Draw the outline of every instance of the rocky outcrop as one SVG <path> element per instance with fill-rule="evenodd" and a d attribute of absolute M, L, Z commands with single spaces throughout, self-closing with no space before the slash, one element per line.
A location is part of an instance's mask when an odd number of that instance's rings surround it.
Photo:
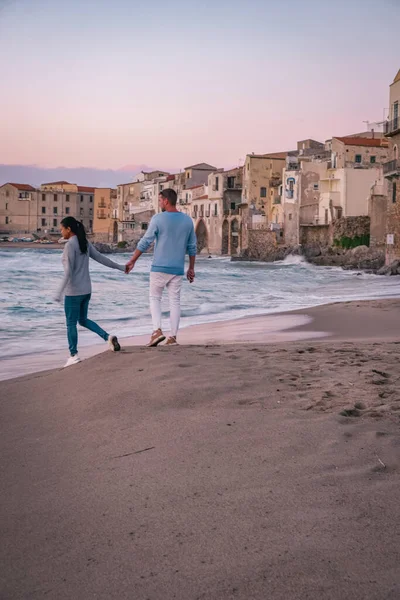
<path fill-rule="evenodd" d="M 391 265 L 384 266 L 379 269 L 377 273 L 379 275 L 391 276 L 400 275 L 400 260 L 395 260 L 395 261 L 390 264 Z"/>
<path fill-rule="evenodd" d="M 98 242 L 93 243 L 93 245 L 100 253 L 105 254 L 111 254 L 133 252 L 136 247 L 136 244 L 127 246 L 123 248 L 120 247 L 116 244 L 109 244 Z"/>
<path fill-rule="evenodd" d="M 244 251 L 240 257 L 236 257 L 231 260 L 253 260 L 267 262 L 273 262 L 284 259 L 290 255 L 302 255 L 309 262 L 317 266 L 334 266 L 341 267 L 346 270 L 362 270 L 375 273 L 382 268 L 385 262 L 385 256 L 384 252 L 378 249 L 365 246 L 359 246 L 353 249 L 347 250 L 334 246 L 327 246 L 315 242 L 298 246 L 279 246 L 266 248 L 265 252 L 256 252 Z"/>
<path fill-rule="evenodd" d="M 319 248 L 320 251 L 318 255 L 318 248 L 311 248 L 313 249 L 304 248 L 303 253 L 307 260 L 313 264 L 320 266 L 338 266 L 348 270 L 367 270 L 371 272 L 377 272 L 385 264 L 385 256 L 383 251 L 365 246 L 359 246 L 350 250 L 345 250 L 334 247 L 329 247 Z"/>

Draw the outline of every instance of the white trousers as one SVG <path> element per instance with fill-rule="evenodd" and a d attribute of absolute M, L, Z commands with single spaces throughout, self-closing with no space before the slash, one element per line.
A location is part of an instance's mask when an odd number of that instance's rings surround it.
<path fill-rule="evenodd" d="M 167 288 L 169 298 L 170 314 L 170 335 L 176 337 L 178 331 L 181 313 L 180 302 L 180 297 L 182 282 L 182 276 L 178 276 L 159 272 L 150 272 L 150 305 L 153 327 L 153 332 L 162 328 L 162 316 L 161 301 L 164 288 Z"/>

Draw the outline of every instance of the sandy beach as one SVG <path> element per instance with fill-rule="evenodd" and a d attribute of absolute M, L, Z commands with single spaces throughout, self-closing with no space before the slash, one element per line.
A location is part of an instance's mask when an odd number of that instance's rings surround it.
<path fill-rule="evenodd" d="M 304 311 L 183 329 L 180 347 L 147 349 L 127 344 L 122 353 L 101 353 L 68 370 L 52 370 L 1 382 L 0 454 L 2 490 L 0 512 L 2 527 L 0 597 L 9 600 L 36 598 L 66 599 L 205 600 L 397 600 L 400 596 L 400 432 L 400 299 L 323 306 Z"/>

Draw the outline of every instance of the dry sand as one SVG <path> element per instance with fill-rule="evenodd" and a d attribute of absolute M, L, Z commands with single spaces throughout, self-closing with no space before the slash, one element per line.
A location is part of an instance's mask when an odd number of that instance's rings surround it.
<path fill-rule="evenodd" d="M 1 483 L 0 520 L 2 525 L 0 599 L 109 600 L 398 600 L 400 596 L 400 300 L 324 307 L 307 311 L 314 320 L 300 326 L 300 332 L 330 329 L 331 339 L 262 344 L 255 333 L 255 343 L 150 349 L 128 348 L 120 354 L 104 353 L 70 369 L 31 375 L 1 383 L 0 446 Z"/>

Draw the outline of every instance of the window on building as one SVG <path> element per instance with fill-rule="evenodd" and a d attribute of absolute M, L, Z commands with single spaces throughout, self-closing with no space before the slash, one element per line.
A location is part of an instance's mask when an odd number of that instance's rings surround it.
<path fill-rule="evenodd" d="M 53 214 L 58 214 L 58 208 L 57 207 L 53 207 Z"/>
<path fill-rule="evenodd" d="M 80 195 L 80 202 L 83 202 L 84 198 L 84 196 L 82 195 Z"/>
<path fill-rule="evenodd" d="M 70 214 L 70 207 L 66 207 L 65 210 L 65 214 L 68 215 Z"/>
<path fill-rule="evenodd" d="M 92 203 L 93 203 L 93 195 L 91 195 L 89 199 L 89 202 Z"/>
<path fill-rule="evenodd" d="M 144 222 L 142 223 L 141 224 L 141 229 L 144 231 L 148 229 L 148 223 Z"/>
<path fill-rule="evenodd" d="M 215 178 L 215 190 L 218 191 L 219 189 L 219 178 L 217 175 Z"/>
<path fill-rule="evenodd" d="M 42 207 L 42 214 L 46 214 L 46 207 Z"/>
<path fill-rule="evenodd" d="M 46 194 L 44 193 L 42 193 L 42 201 L 46 201 Z"/>
<path fill-rule="evenodd" d="M 91 232 L 93 225 L 93 221 L 91 220 L 89 220 L 89 229 Z"/>
<path fill-rule="evenodd" d="M 328 224 L 329 220 L 328 213 L 328 209 L 325 209 L 325 224 Z"/>
<path fill-rule="evenodd" d="M 5 223 L 6 225 L 9 224 L 9 218 L 7 215 L 5 218 Z"/>
<path fill-rule="evenodd" d="M 5 194 L 8 199 L 9 196 L 9 189 L 8 191 L 7 189 Z"/>
<path fill-rule="evenodd" d="M 218 204 L 214 204 L 214 216 L 218 216 Z"/>
<path fill-rule="evenodd" d="M 186 177 L 188 180 L 190 178 L 190 174 L 191 173 L 187 172 Z"/>
<path fill-rule="evenodd" d="M 319 185 L 318 183 L 314 183 L 313 185 L 313 189 L 315 190 L 319 190 Z"/>
<path fill-rule="evenodd" d="M 91 207 L 89 210 L 89 215 L 92 215 L 93 214 L 93 210 Z"/>
<path fill-rule="evenodd" d="M 396 101 L 393 106 L 393 119 L 394 123 L 393 124 L 393 130 L 397 130 L 398 126 L 399 110 L 399 103 L 400 102 Z"/>
<path fill-rule="evenodd" d="M 231 210 L 235 210 L 236 209 L 236 205 L 235 202 L 231 202 L 230 205 Z"/>
<path fill-rule="evenodd" d="M 266 198 L 267 194 L 267 192 L 266 187 L 261 187 L 260 190 L 260 197 L 262 198 Z"/>
<path fill-rule="evenodd" d="M 83 216 L 84 215 L 84 211 L 82 207 L 80 210 L 80 216 Z"/>
<path fill-rule="evenodd" d="M 8 208 L 8 203 L 6 203 L 5 205 L 5 209 L 7 212 Z"/>
<path fill-rule="evenodd" d="M 42 226 L 46 226 L 46 219 L 44 218 L 41 219 L 41 224 Z"/>
<path fill-rule="evenodd" d="M 362 161 L 362 155 L 360 154 L 356 154 L 355 157 L 355 163 L 360 164 Z"/>
<path fill-rule="evenodd" d="M 289 213 L 288 217 L 290 222 L 292 219 L 292 213 Z"/>
<path fill-rule="evenodd" d="M 57 203 L 58 198 L 57 194 L 54 194 L 54 199 L 53 197 L 55 203 L 56 201 Z"/>
<path fill-rule="evenodd" d="M 68 194 L 66 194 L 66 202 L 70 202 L 70 195 Z"/>
<path fill-rule="evenodd" d="M 337 219 L 338 219 L 342 218 L 343 210 L 341 207 L 337 207 L 336 210 L 336 215 Z"/>
<path fill-rule="evenodd" d="M 163 189 L 163 186 L 164 185 L 160 184 L 160 193 Z"/>
<path fill-rule="evenodd" d="M 186 192 L 185 197 L 186 202 L 188 202 L 188 200 L 189 194 L 187 193 Z"/>
<path fill-rule="evenodd" d="M 57 227 L 58 224 L 57 219 L 53 219 L 53 227 Z"/>
<path fill-rule="evenodd" d="M 397 197 L 397 182 L 393 182 L 392 187 L 392 203 L 396 203 Z"/>
<path fill-rule="evenodd" d="M 370 158 L 370 162 L 371 164 L 375 164 L 376 162 L 376 156 L 371 156 Z"/>

